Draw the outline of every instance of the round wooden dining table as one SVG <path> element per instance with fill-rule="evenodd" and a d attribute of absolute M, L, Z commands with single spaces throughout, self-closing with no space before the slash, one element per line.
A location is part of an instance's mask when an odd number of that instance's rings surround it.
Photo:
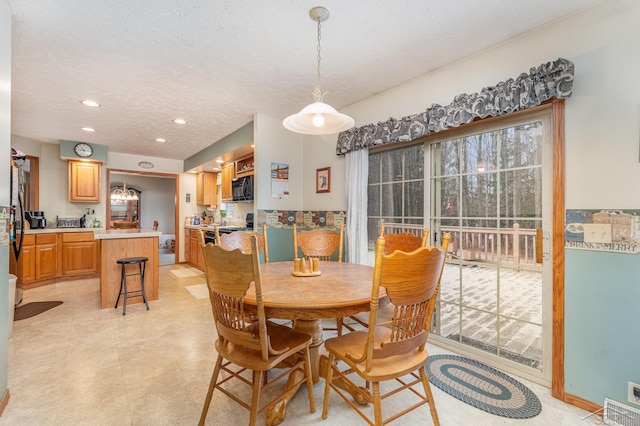
<path fill-rule="evenodd" d="M 374 267 L 363 265 L 340 262 L 321 262 L 319 266 L 321 274 L 317 276 L 302 277 L 293 275 L 293 261 L 260 264 L 263 301 L 267 318 L 288 319 L 293 320 L 295 328 L 312 336 L 312 343 L 310 347 L 311 367 L 314 382 L 318 381 L 321 374 L 321 360 L 320 351 L 323 343 L 322 328 L 322 319 L 346 317 L 361 312 L 369 311 Z M 267 424 L 272 425 L 280 423 L 284 417 L 285 403 L 267 415 Z M 244 298 L 245 304 L 256 305 L 255 290 L 253 285 Z M 381 300 L 386 295 L 381 293 Z"/>

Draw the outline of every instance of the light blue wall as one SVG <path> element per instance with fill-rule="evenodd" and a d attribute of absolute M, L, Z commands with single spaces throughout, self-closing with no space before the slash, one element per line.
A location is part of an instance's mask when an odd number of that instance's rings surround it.
<path fill-rule="evenodd" d="M 593 402 L 602 403 L 605 397 L 627 403 L 627 381 L 640 382 L 640 255 L 617 254 L 566 249 L 565 254 L 565 391 Z"/>
<path fill-rule="evenodd" d="M 254 129 L 253 122 L 251 122 L 230 134 L 190 157 L 184 160 L 184 166 L 183 171 L 188 171 L 194 168 L 234 150 L 246 145 L 254 141 Z"/>

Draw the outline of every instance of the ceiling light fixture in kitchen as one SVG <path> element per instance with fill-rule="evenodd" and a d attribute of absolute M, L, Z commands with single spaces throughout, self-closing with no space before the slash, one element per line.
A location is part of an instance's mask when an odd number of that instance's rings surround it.
<path fill-rule="evenodd" d="M 95 132 L 95 129 L 90 127 L 83 127 L 81 128 L 83 131 L 90 132 Z"/>
<path fill-rule="evenodd" d="M 138 164 L 139 167 L 146 169 L 150 169 L 154 167 L 155 166 L 154 163 L 147 161 L 140 161 Z"/>
<path fill-rule="evenodd" d="M 167 140 L 163 138 L 156 138 L 155 141 L 161 143 L 165 143 Z"/>
<path fill-rule="evenodd" d="M 175 124 L 183 125 L 186 124 L 186 120 L 185 120 L 181 118 L 177 118 L 172 120 Z"/>
<path fill-rule="evenodd" d="M 352 117 L 338 112 L 331 106 L 323 102 L 323 98 L 326 93 L 322 93 L 320 86 L 321 41 L 321 23 L 329 18 L 329 11 L 323 7 L 319 6 L 311 9 L 309 13 L 310 18 L 317 22 L 317 82 L 313 91 L 314 103 L 310 104 L 297 113 L 289 116 L 283 122 L 283 126 L 288 130 L 299 133 L 317 135 L 337 133 L 352 128 L 355 123 Z"/>
<path fill-rule="evenodd" d="M 82 104 L 88 107 L 95 108 L 100 107 L 100 104 L 95 101 L 86 99 L 80 101 Z"/>

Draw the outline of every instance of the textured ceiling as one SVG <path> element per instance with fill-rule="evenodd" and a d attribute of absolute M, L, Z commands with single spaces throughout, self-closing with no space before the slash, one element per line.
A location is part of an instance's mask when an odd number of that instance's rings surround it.
<path fill-rule="evenodd" d="M 322 24 L 322 90 L 329 92 L 324 101 L 339 109 L 600 1 L 596 0 L 541 0 L 531 1 L 497 0 L 328 0 L 318 4 L 294 0 L 56 0 L 8 0 L 13 13 L 12 76 L 12 134 L 43 141 L 80 140 L 108 145 L 110 151 L 184 160 L 251 121 L 255 112 L 281 118 L 296 112 L 313 100 L 311 94 L 316 78 L 316 24 L 307 16 L 310 7 L 320 4 L 328 8 L 332 16 Z M 89 98 L 103 105 L 95 110 L 85 107 L 78 101 Z M 176 116 L 188 120 L 184 127 L 171 123 Z M 93 134 L 80 130 L 84 125 L 97 129 Z M 167 139 L 166 144 L 153 141 L 159 136 Z"/>

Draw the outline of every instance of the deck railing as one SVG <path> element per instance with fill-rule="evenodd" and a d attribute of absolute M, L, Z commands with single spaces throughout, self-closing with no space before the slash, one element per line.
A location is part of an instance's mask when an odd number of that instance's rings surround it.
<path fill-rule="evenodd" d="M 441 227 L 441 231 L 450 233 L 451 237 L 449 245 L 449 252 L 453 257 L 472 262 L 499 264 L 512 267 L 516 269 L 532 269 L 539 270 L 542 266 L 536 262 L 536 229 L 528 229 L 520 228 L 519 224 L 514 224 L 513 228 L 503 228 L 499 229 L 493 228 L 467 227 Z"/>

